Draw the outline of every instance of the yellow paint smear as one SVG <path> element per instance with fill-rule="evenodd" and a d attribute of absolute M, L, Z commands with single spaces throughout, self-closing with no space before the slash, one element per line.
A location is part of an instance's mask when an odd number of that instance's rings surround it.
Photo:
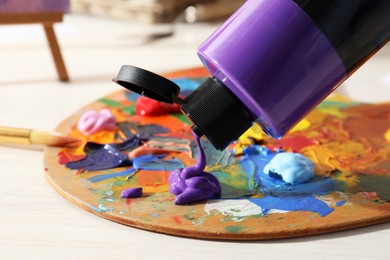
<path fill-rule="evenodd" d="M 389 141 L 390 143 L 390 128 L 389 128 L 384 135 L 384 136 L 388 143 Z"/>
<path fill-rule="evenodd" d="M 291 133 L 299 131 L 303 131 L 309 128 L 311 125 L 310 121 L 306 119 L 301 120 L 295 127 L 294 127 L 290 130 L 290 134 Z"/>
<path fill-rule="evenodd" d="M 234 151 L 236 155 L 239 155 L 243 153 L 243 149 L 246 147 L 255 143 L 255 141 L 258 142 L 264 139 L 264 133 L 260 126 L 257 124 L 253 124 L 243 135 L 242 134 L 233 148 Z"/>

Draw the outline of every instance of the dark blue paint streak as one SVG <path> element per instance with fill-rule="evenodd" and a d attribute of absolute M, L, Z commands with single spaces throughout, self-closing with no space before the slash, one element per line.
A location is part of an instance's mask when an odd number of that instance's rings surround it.
<path fill-rule="evenodd" d="M 87 171 L 95 171 L 127 166 L 132 165 L 132 161 L 128 158 L 127 153 L 121 153 L 123 152 L 127 152 L 139 146 L 140 140 L 138 137 L 134 136 L 132 138 L 122 143 L 118 144 L 115 143 L 111 144 L 102 144 L 90 142 L 84 147 L 84 151 L 86 154 L 85 158 L 77 161 L 67 163 L 66 166 L 67 167 L 74 170 L 79 169 L 83 169 Z"/>

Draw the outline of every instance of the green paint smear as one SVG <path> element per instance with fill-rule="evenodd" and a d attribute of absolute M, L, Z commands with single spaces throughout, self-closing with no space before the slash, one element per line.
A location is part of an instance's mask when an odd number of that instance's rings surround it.
<path fill-rule="evenodd" d="M 240 225 L 236 225 L 238 226 L 229 226 L 225 227 L 225 230 L 230 233 L 238 233 L 242 231 L 245 228 Z"/>
<path fill-rule="evenodd" d="M 100 102 L 110 107 L 115 108 L 119 107 L 123 104 L 120 102 L 116 101 L 105 98 L 102 98 L 98 100 Z"/>
<path fill-rule="evenodd" d="M 192 216 L 192 213 L 188 213 L 190 214 L 184 214 L 183 217 L 188 220 L 191 221 L 192 224 L 196 226 L 201 226 L 199 225 L 203 224 L 206 219 L 205 217 L 201 217 L 199 218 L 195 216 Z"/>
<path fill-rule="evenodd" d="M 234 166 L 224 168 L 222 171 L 216 171 L 212 174 L 219 179 L 222 189 L 221 198 L 225 199 L 234 198 L 238 198 L 252 195 L 257 193 L 258 188 L 254 180 L 254 173 L 246 173 L 241 169 Z"/>
<path fill-rule="evenodd" d="M 345 192 L 349 190 L 350 187 L 349 184 L 345 181 L 338 179 L 342 177 L 350 178 L 352 176 L 343 176 L 344 173 L 341 171 L 337 169 L 333 170 L 332 170 L 330 174 L 332 174 L 331 175 L 335 182 L 336 180 L 337 186 L 341 189 L 339 190 Z"/>
<path fill-rule="evenodd" d="M 337 108 L 341 109 L 353 106 L 359 105 L 359 103 L 355 102 L 336 101 L 335 101 L 326 100 L 324 101 L 318 105 L 317 109 L 327 108 L 331 107 L 332 108 Z"/>
<path fill-rule="evenodd" d="M 134 104 L 127 106 L 120 109 L 122 112 L 128 115 L 133 115 L 135 112 L 135 108 Z"/>
<path fill-rule="evenodd" d="M 183 114 L 182 113 L 178 113 L 176 114 L 171 114 L 172 117 L 173 115 L 173 117 L 178 119 L 184 123 L 186 124 L 190 124 L 191 123 L 187 117 Z"/>
<path fill-rule="evenodd" d="M 371 192 L 376 192 L 378 196 L 386 200 L 390 201 L 390 176 L 374 176 L 360 175 L 358 181 L 358 186 L 362 191 Z"/>

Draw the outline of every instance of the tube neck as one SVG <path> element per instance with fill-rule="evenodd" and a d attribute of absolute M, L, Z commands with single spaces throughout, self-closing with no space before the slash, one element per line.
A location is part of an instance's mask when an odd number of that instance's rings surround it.
<path fill-rule="evenodd" d="M 217 149 L 222 150 L 226 148 L 229 144 L 237 139 L 251 126 L 254 121 L 254 119 L 241 102 L 222 82 L 215 78 L 209 78 L 203 83 L 187 97 L 183 101 L 181 105 L 183 111 L 194 124 L 192 128 L 195 133 L 199 136 L 205 135 Z"/>

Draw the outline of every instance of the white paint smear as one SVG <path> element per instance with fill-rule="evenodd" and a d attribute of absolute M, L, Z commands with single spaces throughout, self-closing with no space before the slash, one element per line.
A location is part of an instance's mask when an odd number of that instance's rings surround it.
<path fill-rule="evenodd" d="M 210 215 L 211 211 L 215 210 L 219 212 L 225 216 L 244 217 L 262 214 L 262 208 L 246 199 L 239 199 L 235 200 L 220 200 L 208 201 L 204 208 L 205 212 Z"/>

